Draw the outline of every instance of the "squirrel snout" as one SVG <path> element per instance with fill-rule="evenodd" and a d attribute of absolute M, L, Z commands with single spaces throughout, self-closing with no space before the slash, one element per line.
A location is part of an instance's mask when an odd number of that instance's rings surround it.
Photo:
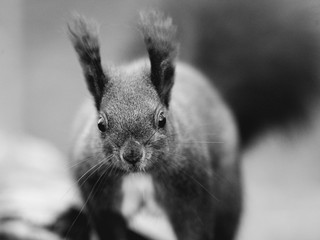
<path fill-rule="evenodd" d="M 131 164 L 134 164 L 138 162 L 142 159 L 144 155 L 144 151 L 143 147 L 139 142 L 131 140 L 128 140 L 121 149 L 120 152 L 121 158 L 127 162 Z"/>

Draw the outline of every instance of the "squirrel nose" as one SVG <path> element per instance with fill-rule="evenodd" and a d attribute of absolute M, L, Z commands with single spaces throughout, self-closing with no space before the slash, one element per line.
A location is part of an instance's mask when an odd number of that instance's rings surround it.
<path fill-rule="evenodd" d="M 132 164 L 134 164 L 138 162 L 142 159 L 143 155 L 143 150 L 141 144 L 136 141 L 131 141 L 133 140 L 129 141 L 124 145 L 123 150 L 121 154 L 123 159 L 129 163 Z"/>

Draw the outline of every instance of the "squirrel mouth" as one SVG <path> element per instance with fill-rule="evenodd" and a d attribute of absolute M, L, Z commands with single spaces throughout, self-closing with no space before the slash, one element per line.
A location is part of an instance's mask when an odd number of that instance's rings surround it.
<path fill-rule="evenodd" d="M 144 172 L 145 170 L 141 165 L 141 163 L 137 162 L 139 163 L 131 164 L 126 164 L 128 168 L 128 172 Z"/>
<path fill-rule="evenodd" d="M 122 168 L 127 172 L 129 173 L 133 173 L 146 172 L 147 168 L 146 167 L 146 163 L 143 161 L 139 161 L 135 163 L 129 163 L 125 161 L 121 161 Z"/>

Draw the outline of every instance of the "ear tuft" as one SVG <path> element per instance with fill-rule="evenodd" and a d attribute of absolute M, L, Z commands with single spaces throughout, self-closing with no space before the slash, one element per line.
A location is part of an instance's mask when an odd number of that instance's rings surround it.
<path fill-rule="evenodd" d="M 177 28 L 172 23 L 172 19 L 159 12 L 153 11 L 140 13 L 140 27 L 149 56 L 150 61 L 151 65 L 151 80 L 155 87 L 160 97 L 161 101 L 167 106 L 169 105 L 170 92 L 174 82 L 175 60 L 177 56 L 178 52 L 179 45 L 176 40 L 176 32 Z"/>
<path fill-rule="evenodd" d="M 99 39 L 98 41 L 99 29 L 98 24 L 92 20 L 88 20 L 80 15 L 76 14 L 73 18 L 68 24 L 69 36 L 75 48 L 75 49 L 82 59 L 86 60 L 85 57 L 87 57 L 87 60 L 98 57 L 95 55 L 99 54 Z"/>
<path fill-rule="evenodd" d="M 73 18 L 68 25 L 68 31 L 70 39 L 77 53 L 85 76 L 88 88 L 95 100 L 96 106 L 99 110 L 101 99 L 106 86 L 107 80 L 102 68 L 101 63 L 100 50 L 98 36 L 99 28 L 97 23 L 92 20 L 88 20 L 82 16 L 77 14 Z"/>

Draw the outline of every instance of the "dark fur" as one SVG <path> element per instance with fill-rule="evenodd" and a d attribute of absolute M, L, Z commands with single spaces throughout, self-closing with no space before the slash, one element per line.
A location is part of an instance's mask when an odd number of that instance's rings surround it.
<path fill-rule="evenodd" d="M 69 240 L 90 240 L 90 235 L 91 231 L 88 219 L 85 213 L 79 209 L 77 208 L 71 207 L 68 209 L 59 216 L 58 217 L 55 221 L 55 222 L 46 227 L 49 230 L 53 232 L 58 234 L 61 238 L 62 239 Z"/>
<path fill-rule="evenodd" d="M 120 190 L 123 178 L 134 171 L 151 175 L 155 184 L 156 198 L 159 205 L 163 207 L 169 218 L 178 239 L 191 240 L 218 239 L 225 240 L 232 239 L 236 231 L 241 209 L 241 185 L 237 155 L 237 136 L 233 120 L 227 108 L 215 90 L 203 76 L 191 68 L 180 63 L 175 64 L 178 45 L 174 38 L 175 27 L 171 23 L 171 19 L 165 18 L 160 14 L 152 12 L 142 16 L 140 25 L 150 58 L 117 69 L 109 68 L 105 71 L 107 82 L 104 86 L 104 95 L 98 98 L 95 90 L 91 92 L 99 108 L 87 107 L 81 116 L 83 120 L 78 129 L 78 136 L 74 146 L 73 160 L 78 163 L 74 174 L 79 182 L 87 209 L 101 239 L 124 239 L 124 232 L 113 216 L 117 215 L 122 197 Z M 123 161 L 120 156 L 121 149 L 133 140 L 139 142 L 146 150 L 146 157 L 134 166 Z M 86 73 L 87 65 L 91 66 L 90 61 L 83 65 L 82 53 L 87 51 L 87 45 L 78 44 L 83 37 L 83 31 L 77 31 L 70 27 L 72 41 L 80 58 L 88 82 Z M 105 115 L 107 119 L 107 131 L 102 133 L 96 128 L 99 114 Z M 162 110 L 168 122 L 164 128 L 159 128 L 157 124 L 158 115 Z M 88 27 L 82 27 L 90 39 L 95 37 L 95 31 L 92 37 Z M 75 20 L 75 28 L 84 23 L 81 17 Z M 101 81 L 93 78 L 93 82 Z"/>
<path fill-rule="evenodd" d="M 233 111 L 239 127 L 240 136 L 242 145 L 247 146 L 264 132 L 273 128 L 287 130 L 293 124 L 308 121 L 310 107 L 319 95 L 319 77 L 318 73 L 319 57 L 319 34 L 316 16 L 312 7 L 315 3 L 310 1 L 270 0 L 232 0 L 224 1 L 214 0 L 210 1 L 206 0 L 184 0 L 182 5 L 180 1 L 165 1 L 162 6 L 178 21 L 181 37 L 182 58 L 198 67 L 212 79 Z"/>
<path fill-rule="evenodd" d="M 140 28 L 142 32 L 150 60 L 151 68 L 151 80 L 159 94 L 161 100 L 167 107 L 169 104 L 170 92 L 173 85 L 174 71 L 174 62 L 176 58 L 178 50 L 178 45 L 175 39 L 176 29 L 172 24 L 172 20 L 168 18 L 163 22 L 164 16 L 157 12 L 150 12 L 148 13 L 141 14 L 140 24 Z"/>
<path fill-rule="evenodd" d="M 77 21 L 72 22 L 68 25 L 69 33 L 70 38 L 78 55 L 86 80 L 88 88 L 91 93 L 94 97 L 97 109 L 99 109 L 101 99 L 103 95 L 107 81 L 102 68 L 101 63 L 99 44 L 98 35 L 98 25 L 93 21 L 88 21 L 81 17 L 82 16 L 77 16 Z"/>

